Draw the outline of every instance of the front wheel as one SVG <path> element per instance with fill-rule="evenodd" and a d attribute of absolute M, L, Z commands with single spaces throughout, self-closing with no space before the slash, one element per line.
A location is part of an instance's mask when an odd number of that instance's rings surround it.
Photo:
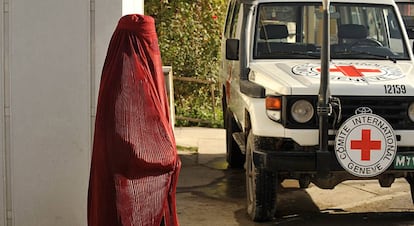
<path fill-rule="evenodd" d="M 246 153 L 246 185 L 247 207 L 247 211 L 249 215 L 253 221 L 266 221 L 270 220 L 274 217 L 276 210 L 276 198 L 277 174 L 266 170 L 263 167 L 255 165 L 253 159 L 253 153 L 258 147 L 257 138 L 250 132 L 248 136 L 247 142 Z"/>

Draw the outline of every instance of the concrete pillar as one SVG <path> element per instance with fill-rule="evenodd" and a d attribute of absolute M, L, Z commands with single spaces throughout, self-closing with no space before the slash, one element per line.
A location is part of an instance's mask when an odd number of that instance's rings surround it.
<path fill-rule="evenodd" d="M 10 4 L 9 56 L 10 80 L 8 84 L 10 91 L 10 131 L 10 138 L 7 142 L 10 147 L 8 151 L 8 183 L 11 202 L 7 204 L 8 226 L 29 225 L 35 226 L 70 225 L 86 225 L 86 202 L 89 172 L 91 142 L 90 137 L 90 83 L 90 72 L 91 68 L 90 57 L 90 2 L 82 0 L 45 0 L 39 1 L 13 0 Z"/>
<path fill-rule="evenodd" d="M 8 23 L 4 20 L 8 18 L 8 3 L 3 0 L 0 0 L 0 12 L 2 12 L 0 18 L 0 92 L 0 155 L 0 176 L 3 180 L 3 183 L 0 183 L 0 225 L 7 225 L 6 218 L 7 209 L 6 192 L 9 189 L 6 189 L 7 185 L 5 182 L 6 176 L 6 163 L 7 165 L 6 156 L 6 124 L 8 124 L 9 116 L 9 109 L 6 102 L 6 94 L 9 90 L 6 90 L 6 76 L 8 68 L 5 68 L 5 60 L 4 56 L 7 51 L 7 47 L 5 47 L 6 39 L 5 34 L 8 27 L 4 25 Z"/>
<path fill-rule="evenodd" d="M 16 0 L 0 0 L 0 178 L 0 225 L 9 226 L 86 226 L 86 209 L 92 139 L 97 96 L 102 68 L 110 38 L 122 13 L 122 5 L 120 1 L 106 0 L 44 0 L 38 1 Z"/>
<path fill-rule="evenodd" d="M 11 226 L 29 225 L 34 226 L 86 226 L 86 209 L 90 161 L 97 97 L 102 69 L 110 39 L 121 15 L 133 13 L 144 14 L 144 0 L 125 0 L 121 1 L 107 0 L 44 0 L 38 1 L 16 0 L 0 0 L 0 178 L 0 225 Z"/>

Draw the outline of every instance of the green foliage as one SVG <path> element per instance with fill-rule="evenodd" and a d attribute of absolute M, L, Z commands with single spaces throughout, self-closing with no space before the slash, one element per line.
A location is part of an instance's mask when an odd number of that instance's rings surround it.
<path fill-rule="evenodd" d="M 210 85 L 196 83 L 194 82 L 174 81 L 174 93 L 176 115 L 191 118 L 201 119 L 210 122 L 208 126 L 222 127 L 222 117 L 220 97 L 220 89 L 217 84 L 218 77 L 220 72 L 220 40 L 225 17 L 226 0 L 147 0 L 145 3 L 145 10 L 147 15 L 151 15 L 155 18 L 163 64 L 172 66 L 175 77 L 190 77 L 210 81 L 216 84 L 213 97 Z M 177 125 L 182 126 L 206 126 L 201 122 L 193 122 L 186 120 L 177 120 Z"/>

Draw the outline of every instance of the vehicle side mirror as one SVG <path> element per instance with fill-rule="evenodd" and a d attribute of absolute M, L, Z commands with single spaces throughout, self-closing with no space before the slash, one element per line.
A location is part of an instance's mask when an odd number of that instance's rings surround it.
<path fill-rule="evenodd" d="M 229 60 L 239 60 L 239 40 L 237 39 L 227 39 L 226 42 L 226 59 Z"/>

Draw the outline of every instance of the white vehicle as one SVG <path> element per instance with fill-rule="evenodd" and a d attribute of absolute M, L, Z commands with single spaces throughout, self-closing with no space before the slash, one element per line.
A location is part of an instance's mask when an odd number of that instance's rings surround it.
<path fill-rule="evenodd" d="M 227 148 L 227 161 L 231 167 L 246 167 L 247 212 L 255 222 L 273 219 L 276 209 L 276 186 L 285 179 L 297 179 L 302 188 L 306 188 L 311 182 L 321 188 L 330 189 L 348 179 L 377 179 L 382 187 L 390 187 L 396 178 L 405 178 L 414 190 L 414 65 L 413 56 L 401 15 L 394 0 L 332 0 L 324 5 L 321 1 L 297 0 L 230 0 L 222 43 L 223 61 L 222 67 L 223 109 L 225 121 Z M 321 61 L 321 55 L 325 49 L 328 57 Z"/>

